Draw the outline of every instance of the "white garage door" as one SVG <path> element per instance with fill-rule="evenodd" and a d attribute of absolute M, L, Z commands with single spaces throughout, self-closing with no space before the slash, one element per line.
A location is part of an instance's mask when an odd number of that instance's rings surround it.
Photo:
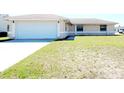
<path fill-rule="evenodd" d="M 15 28 L 16 34 L 16 39 L 53 39 L 57 37 L 57 26 L 56 22 L 49 22 L 35 21 L 23 21 L 25 22 L 21 21 L 23 22 L 18 22 L 14 23 L 16 24 Z"/>

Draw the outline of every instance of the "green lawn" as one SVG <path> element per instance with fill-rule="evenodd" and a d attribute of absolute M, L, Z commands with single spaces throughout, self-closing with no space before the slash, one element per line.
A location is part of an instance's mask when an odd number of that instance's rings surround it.
<path fill-rule="evenodd" d="M 0 41 L 3 41 L 11 39 L 8 37 L 0 37 Z"/>
<path fill-rule="evenodd" d="M 28 57 L 19 62 L 1 73 L 0 77 L 3 78 L 46 78 L 58 78 L 74 78 L 80 78 L 78 79 L 87 78 L 124 78 L 124 36 L 78 36 L 74 39 L 76 40 L 69 41 L 63 40 L 65 41 L 56 41 L 37 51 Z"/>

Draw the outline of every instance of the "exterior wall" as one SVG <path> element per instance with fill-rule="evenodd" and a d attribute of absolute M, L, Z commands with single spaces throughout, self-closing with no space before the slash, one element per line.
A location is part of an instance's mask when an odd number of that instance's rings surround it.
<path fill-rule="evenodd" d="M 75 35 L 75 25 L 69 23 L 61 22 L 60 23 L 61 28 L 60 35 L 60 39 L 64 38 L 68 36 Z"/>
<path fill-rule="evenodd" d="M 84 31 L 100 31 L 100 25 L 83 25 L 84 27 Z M 114 31 L 114 25 L 107 25 L 107 31 Z"/>
<path fill-rule="evenodd" d="M 8 21 L 8 25 L 10 26 L 8 33 L 8 36 L 12 39 L 16 38 L 15 37 L 15 23 L 11 22 L 13 21 Z"/>
<path fill-rule="evenodd" d="M 14 24 L 12 20 L 8 20 L 8 23 L 10 27 L 9 31 L 8 31 L 8 35 L 11 39 L 15 39 L 16 31 L 15 31 L 15 23 Z M 16 22 L 14 21 L 14 22 Z"/>
<path fill-rule="evenodd" d="M 59 34 L 60 32 L 60 37 L 58 38 L 62 39 L 65 38 L 70 35 L 70 32 L 74 31 L 73 32 L 75 31 L 71 28 L 71 25 L 70 24 L 63 21 L 60 21 L 60 30 Z M 70 30 L 72 29 L 72 31 Z"/>
<path fill-rule="evenodd" d="M 76 25 L 75 25 L 68 23 L 67 23 L 62 20 L 60 21 L 55 21 L 57 24 L 57 30 L 56 35 L 57 33 L 57 38 L 60 39 L 64 38 L 70 35 L 111 35 L 115 34 L 114 27 L 114 25 L 108 25 L 107 27 L 107 31 L 100 31 L 100 25 L 85 25 L 81 24 L 84 26 L 84 31 L 82 32 L 76 32 Z M 14 24 L 13 21 L 9 21 L 10 28 L 9 35 L 12 39 L 13 38 L 15 37 L 15 33 L 16 21 Z"/>
<path fill-rule="evenodd" d="M 76 25 L 74 25 L 67 23 L 62 24 L 61 22 L 61 33 L 60 31 L 61 36 L 60 34 L 61 38 L 65 38 L 66 36 L 75 35 L 114 35 L 115 33 L 114 29 L 114 25 L 107 25 L 107 31 L 100 31 L 100 25 L 83 25 L 82 23 L 84 30 L 83 32 L 78 32 L 74 31 L 76 30 L 76 27 L 75 29 Z M 67 30 L 67 31 L 64 30 L 64 26 Z"/>
<path fill-rule="evenodd" d="M 58 30 L 59 35 L 58 38 L 61 39 L 66 37 L 67 36 L 65 32 L 65 22 L 63 21 L 59 21 L 58 25 L 59 23 L 59 32 Z"/>
<path fill-rule="evenodd" d="M 115 34 L 114 25 L 107 25 L 107 31 L 100 31 L 100 25 L 83 25 L 82 23 L 83 27 L 83 32 L 76 32 L 76 35 L 114 35 Z"/>
<path fill-rule="evenodd" d="M 83 25 L 84 31 L 100 31 L 100 26 L 98 25 Z"/>
<path fill-rule="evenodd" d="M 0 32 L 7 32 L 7 24 L 8 24 L 5 18 L 9 16 L 5 14 L 0 14 Z"/>
<path fill-rule="evenodd" d="M 75 34 L 75 25 L 69 24 L 68 27 L 68 35 L 74 36 Z"/>
<path fill-rule="evenodd" d="M 107 28 L 108 31 L 115 31 L 115 29 L 114 25 L 108 25 Z"/>
<path fill-rule="evenodd" d="M 63 21 L 59 21 L 60 23 L 60 32 L 65 32 L 65 22 Z"/>

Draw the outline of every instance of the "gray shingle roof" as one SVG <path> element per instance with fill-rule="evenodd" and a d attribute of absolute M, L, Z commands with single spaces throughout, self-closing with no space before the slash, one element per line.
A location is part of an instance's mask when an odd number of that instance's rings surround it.
<path fill-rule="evenodd" d="M 74 19 L 70 19 L 70 22 L 73 24 L 117 24 L 119 23 L 115 22 L 104 20 L 93 18 L 72 18 Z"/>
<path fill-rule="evenodd" d="M 32 15 L 28 15 L 14 16 L 8 17 L 9 20 L 66 20 L 66 18 L 64 18 L 64 17 L 52 14 L 30 14 Z"/>
<path fill-rule="evenodd" d="M 117 24 L 119 23 L 115 22 L 104 20 L 93 18 L 78 18 L 68 19 L 64 17 L 52 14 L 30 14 L 32 15 L 27 15 L 15 16 L 11 16 L 6 19 L 11 20 L 66 20 L 66 22 L 69 22 L 73 24 Z"/>

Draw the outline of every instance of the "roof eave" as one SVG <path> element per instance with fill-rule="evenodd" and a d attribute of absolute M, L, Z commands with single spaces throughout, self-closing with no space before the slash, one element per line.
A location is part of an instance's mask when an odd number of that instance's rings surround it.
<path fill-rule="evenodd" d="M 102 25 L 100 24 L 105 25 L 115 25 L 119 23 L 75 23 L 71 22 L 71 23 L 76 25 L 77 24 L 90 25 Z"/>
<path fill-rule="evenodd" d="M 70 22 L 68 21 L 70 20 L 61 18 L 55 19 L 36 19 L 38 18 L 34 19 L 23 18 L 19 19 L 21 18 L 6 18 L 6 20 L 11 20 L 9 21 L 16 20 L 14 21 L 19 21 L 23 20 L 21 21 L 27 20 L 25 21 L 33 20 L 31 21 L 35 20 L 38 21 L 36 20 L 47 21 L 62 21 L 62 20 L 66 22 Z"/>

